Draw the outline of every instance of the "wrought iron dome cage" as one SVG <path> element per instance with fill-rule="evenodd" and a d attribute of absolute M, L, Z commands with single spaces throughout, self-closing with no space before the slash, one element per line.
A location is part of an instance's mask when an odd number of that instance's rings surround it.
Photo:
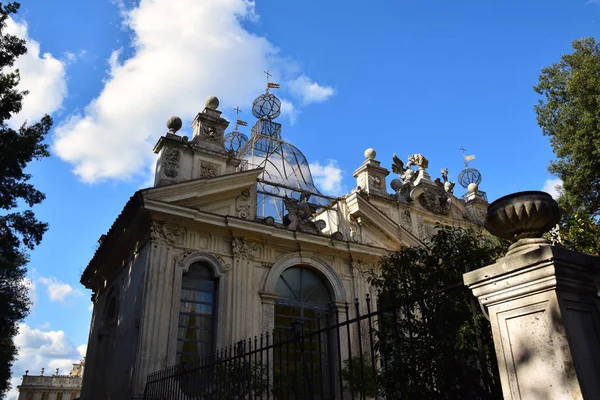
<path fill-rule="evenodd" d="M 273 217 L 277 223 L 282 221 L 287 211 L 283 202 L 286 197 L 298 200 L 303 196 L 308 195 L 308 203 L 319 209 L 330 208 L 334 198 L 323 195 L 314 184 L 308 161 L 299 149 L 281 138 L 281 124 L 272 121 L 280 115 L 281 101 L 271 93 L 267 92 L 254 99 L 252 111 L 257 120 L 251 130 L 251 136 L 249 140 L 239 151 L 238 158 L 242 160 L 242 169 L 264 168 L 263 172 L 258 179 L 257 202 L 257 218 Z"/>

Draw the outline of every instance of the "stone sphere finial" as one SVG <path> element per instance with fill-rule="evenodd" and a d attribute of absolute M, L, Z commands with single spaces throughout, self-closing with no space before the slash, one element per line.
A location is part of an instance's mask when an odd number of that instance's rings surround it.
<path fill-rule="evenodd" d="M 169 133 L 175 134 L 178 130 L 180 130 L 182 126 L 182 119 L 176 116 L 172 116 L 167 120 L 166 125 L 169 130 Z"/>
<path fill-rule="evenodd" d="M 476 193 L 478 190 L 478 184 L 476 183 L 470 183 L 467 187 L 468 192 L 471 193 Z"/>
<path fill-rule="evenodd" d="M 390 185 L 393 190 L 397 192 L 398 191 L 403 187 L 403 184 L 401 180 L 397 178 L 395 179 L 393 179 L 390 183 Z"/>
<path fill-rule="evenodd" d="M 376 151 L 372 148 L 367 148 L 364 153 L 364 157 L 369 160 L 371 160 L 375 159 L 376 155 Z"/>
<path fill-rule="evenodd" d="M 205 104 L 206 108 L 214 109 L 215 110 L 218 108 L 219 104 L 219 99 L 215 96 L 210 96 L 205 100 Z"/>
<path fill-rule="evenodd" d="M 539 191 L 527 191 L 515 193 L 499 198 L 488 206 L 484 227 L 492 234 L 498 237 L 515 241 L 522 239 L 541 239 L 543 234 L 549 231 L 559 222 L 561 215 L 561 210 L 557 203 L 548 193 Z"/>

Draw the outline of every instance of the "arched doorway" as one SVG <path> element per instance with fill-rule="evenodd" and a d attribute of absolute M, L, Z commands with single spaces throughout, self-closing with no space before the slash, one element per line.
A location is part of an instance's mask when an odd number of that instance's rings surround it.
<path fill-rule="evenodd" d="M 330 390 L 327 377 L 335 372 L 329 360 L 333 358 L 330 353 L 335 347 L 332 342 L 332 335 L 327 334 L 325 328 L 330 322 L 327 317 L 333 297 L 326 281 L 315 270 L 305 266 L 294 266 L 283 271 L 276 284 L 275 290 L 278 296 L 275 302 L 274 311 L 275 341 L 283 344 L 274 348 L 274 368 L 275 372 L 274 389 L 277 398 L 303 399 L 308 392 L 315 394 L 314 398 L 327 399 Z"/>

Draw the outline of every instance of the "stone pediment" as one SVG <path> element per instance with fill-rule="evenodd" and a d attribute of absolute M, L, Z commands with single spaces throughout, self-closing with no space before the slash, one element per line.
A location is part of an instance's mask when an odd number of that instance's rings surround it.
<path fill-rule="evenodd" d="M 263 172 L 262 168 L 245 171 L 209 178 L 205 178 L 147 189 L 144 193 L 144 198 L 196 209 L 222 215 L 231 215 L 246 219 L 254 219 L 256 210 L 256 187 L 257 177 Z"/>
<path fill-rule="evenodd" d="M 359 222 L 362 227 L 362 233 L 364 244 L 373 244 L 382 247 L 397 249 L 404 246 L 417 246 L 422 243 L 413 233 L 390 218 L 367 199 L 359 193 L 354 193 L 346 198 L 346 202 L 348 207 L 348 216 L 353 220 Z"/>

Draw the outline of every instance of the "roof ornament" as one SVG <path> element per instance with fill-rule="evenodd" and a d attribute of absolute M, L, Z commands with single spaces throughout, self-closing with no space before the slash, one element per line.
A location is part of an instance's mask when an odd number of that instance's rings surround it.
<path fill-rule="evenodd" d="M 232 110 L 236 111 L 236 123 L 233 131 L 226 134 L 224 138 L 224 142 L 226 149 L 232 153 L 237 156 L 240 150 L 248 140 L 248 137 L 243 133 L 239 131 L 239 126 L 246 126 L 249 124 L 247 122 L 239 119 L 239 113 L 243 110 L 240 110 L 238 106 Z"/>
<path fill-rule="evenodd" d="M 465 169 L 460 172 L 458 176 L 458 181 L 460 185 L 468 191 L 463 197 L 464 200 L 467 200 L 476 196 L 477 196 L 486 201 L 487 201 L 487 196 L 485 192 L 479 190 L 479 185 L 482 180 L 482 174 L 475 168 L 468 167 L 468 163 L 474 159 L 475 159 L 475 155 L 466 155 L 466 150 L 463 146 L 459 149 L 462 150 L 465 167 Z"/>

